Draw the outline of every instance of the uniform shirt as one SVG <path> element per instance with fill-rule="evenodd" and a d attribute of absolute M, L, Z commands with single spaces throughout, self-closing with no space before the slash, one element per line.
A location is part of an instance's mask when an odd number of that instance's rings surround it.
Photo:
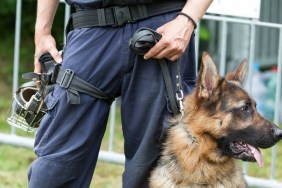
<path fill-rule="evenodd" d="M 119 6 L 124 5 L 131 5 L 145 3 L 150 3 L 154 1 L 155 0 L 64 0 L 70 5 L 84 7 L 93 7 L 97 8 L 101 7 L 105 7 L 119 5 Z"/>

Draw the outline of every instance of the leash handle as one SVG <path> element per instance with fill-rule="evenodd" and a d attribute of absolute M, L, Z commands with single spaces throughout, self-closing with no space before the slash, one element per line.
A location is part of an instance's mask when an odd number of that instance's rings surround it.
<path fill-rule="evenodd" d="M 179 114 L 180 111 L 183 116 L 184 111 L 182 102 L 183 98 L 183 93 L 180 74 L 178 61 L 176 62 L 172 62 L 175 70 L 174 69 L 175 73 L 176 87 L 175 92 L 172 83 L 172 79 L 168 66 L 168 62 L 165 58 L 158 60 L 162 71 L 163 78 L 165 83 L 169 101 L 168 110 L 174 114 L 175 115 Z M 130 48 L 138 55 L 143 55 L 147 53 L 161 38 L 162 37 L 160 34 L 153 30 L 149 28 L 140 28 L 140 29 L 136 31 L 131 39 L 130 38 L 129 44 Z"/>

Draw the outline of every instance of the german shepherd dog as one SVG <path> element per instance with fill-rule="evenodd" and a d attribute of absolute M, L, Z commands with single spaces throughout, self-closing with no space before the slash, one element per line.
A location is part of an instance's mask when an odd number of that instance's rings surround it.
<path fill-rule="evenodd" d="M 274 124 L 260 115 L 256 109 L 256 103 L 247 93 L 242 87 L 242 83 L 245 76 L 247 60 L 243 61 L 236 70 L 221 78 L 218 74 L 214 62 L 208 53 L 204 52 L 202 56 L 202 63 L 196 88 L 191 94 L 185 97 L 184 104 L 184 113 L 183 117 L 176 117 L 172 122 L 173 125 L 168 129 L 160 157 L 155 168 L 152 170 L 150 178 L 150 188 L 185 188 L 189 187 L 222 188 L 243 188 L 247 186 L 241 170 L 240 164 L 237 164 L 236 158 L 245 161 L 257 162 L 261 168 L 263 165 L 263 159 L 259 148 L 269 148 L 278 142 L 282 137 L 282 131 Z"/>

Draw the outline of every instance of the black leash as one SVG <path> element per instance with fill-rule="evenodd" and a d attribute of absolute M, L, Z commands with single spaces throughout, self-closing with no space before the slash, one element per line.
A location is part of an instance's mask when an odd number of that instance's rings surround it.
<path fill-rule="evenodd" d="M 182 98 L 183 100 L 183 93 L 180 74 L 178 61 L 176 62 L 170 62 L 166 59 L 160 59 L 159 61 L 158 59 L 162 72 L 163 78 L 165 83 L 169 101 L 171 109 L 167 108 L 175 115 L 179 114 L 179 112 L 183 113 Z M 160 34 L 153 30 L 148 28 L 141 28 L 135 32 L 133 36 L 130 40 L 129 43 L 130 47 L 135 53 L 139 55 L 143 55 L 149 51 L 161 38 L 162 37 Z M 174 90 L 172 82 L 172 78 L 169 71 L 168 64 L 168 63 L 172 63 L 174 68 L 176 83 L 176 85 L 175 90 Z"/>

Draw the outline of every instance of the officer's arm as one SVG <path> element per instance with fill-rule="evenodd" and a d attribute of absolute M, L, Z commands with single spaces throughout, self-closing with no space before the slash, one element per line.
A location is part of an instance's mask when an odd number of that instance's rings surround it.
<path fill-rule="evenodd" d="M 51 33 L 51 30 L 53 22 L 55 15 L 59 2 L 59 0 L 47 0 L 49 1 L 43 0 L 38 0 L 37 9 L 37 16 L 35 28 L 35 34 L 39 33 L 42 34 L 42 33 L 49 34 Z"/>
<path fill-rule="evenodd" d="M 196 23 L 198 23 L 205 13 L 208 8 L 212 2 L 214 0 L 188 0 L 185 6 L 184 7 L 181 12 L 188 14 Z"/>
<path fill-rule="evenodd" d="M 148 53 L 144 55 L 144 59 L 155 58 L 159 59 L 164 58 L 171 59 L 169 60 L 174 61 L 180 57 L 185 50 L 190 40 L 191 35 L 195 28 L 195 24 L 194 26 L 192 18 L 196 24 L 200 20 L 205 13 L 210 4 L 211 4 L 212 0 L 188 0 L 183 8 L 181 12 L 187 14 L 192 19 L 189 19 L 185 16 L 179 15 L 172 21 L 165 24 L 157 29 L 158 33 L 162 34 L 162 38 Z"/>
<path fill-rule="evenodd" d="M 41 69 L 40 65 L 38 61 L 39 56 L 46 52 L 50 52 L 53 57 L 57 62 L 61 62 L 62 60 L 60 55 L 57 49 L 56 48 L 56 43 L 54 39 L 51 34 L 52 25 L 59 2 L 59 0 L 38 0 L 37 9 L 37 14 L 35 28 L 35 57 L 34 62 L 35 66 L 34 68 L 34 72 L 40 73 Z"/>

